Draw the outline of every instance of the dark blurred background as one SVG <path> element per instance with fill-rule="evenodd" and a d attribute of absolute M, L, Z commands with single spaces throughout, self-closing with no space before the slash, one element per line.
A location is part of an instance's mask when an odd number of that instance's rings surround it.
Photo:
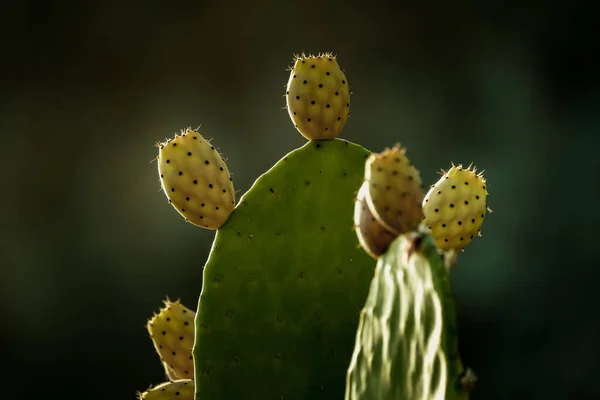
<path fill-rule="evenodd" d="M 598 343 L 600 338 L 597 248 L 600 131 L 596 24 L 598 12 L 593 2 L 426 2 L 421 5 L 352 1 L 337 4 L 320 1 L 107 1 L 99 2 L 4 1 L 0 10 L 1 58 L 0 127 L 3 145 L 0 238 L 1 363 L 1 399 L 134 399 L 135 392 L 165 379 L 144 325 L 167 294 L 196 309 L 203 269 L 214 234 L 185 223 L 166 201 L 157 176 L 154 144 L 188 126 L 197 127 L 225 153 L 240 195 L 277 160 L 306 141 L 294 130 L 285 109 L 284 89 L 293 52 L 335 51 L 353 89 L 352 116 L 341 136 L 378 151 L 400 140 L 428 185 L 438 179 L 437 171 L 454 163 L 475 163 L 488 177 L 490 214 L 483 225 L 483 236 L 470 245 L 453 272 L 463 357 L 481 378 L 474 399 L 600 399 Z"/>

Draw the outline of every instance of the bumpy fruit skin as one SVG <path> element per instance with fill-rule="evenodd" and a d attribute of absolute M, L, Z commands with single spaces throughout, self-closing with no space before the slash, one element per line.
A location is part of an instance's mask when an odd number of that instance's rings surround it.
<path fill-rule="evenodd" d="M 366 200 L 366 196 L 368 189 L 368 183 L 364 182 L 359 191 L 355 202 L 354 219 L 355 229 L 361 247 L 372 257 L 376 259 L 385 252 L 397 235 L 389 231 L 382 226 L 373 215 L 368 207 Z"/>
<path fill-rule="evenodd" d="M 173 207 L 189 222 L 197 226 L 213 230 L 217 229 L 227 220 L 235 205 L 235 195 L 231 177 L 225 162 L 215 148 L 196 131 L 188 129 L 183 133 L 159 145 L 158 167 L 162 188 Z"/>
<path fill-rule="evenodd" d="M 339 135 L 349 116 L 350 102 L 350 92 L 348 83 L 344 73 L 339 66 L 335 57 L 331 53 L 315 56 L 299 56 L 295 58 L 295 62 L 291 70 L 286 92 L 287 108 L 290 116 L 299 132 L 306 138 L 310 140 L 333 139 Z"/>
<path fill-rule="evenodd" d="M 365 170 L 365 180 L 368 184 L 367 202 L 371 211 L 377 220 L 388 230 L 393 232 L 397 235 L 413 231 L 417 228 L 423 217 L 422 204 L 424 193 L 422 187 L 422 182 L 419 172 L 408 159 L 406 155 L 406 149 L 397 145 L 390 149 L 386 149 L 381 153 L 373 153 L 367 160 Z"/>
<path fill-rule="evenodd" d="M 476 170 L 459 166 L 452 166 L 428 192 L 423 202 L 424 219 L 423 223 L 426 227 L 430 228 L 438 248 L 445 251 L 464 249 L 480 231 L 487 209 L 486 202 L 487 198 L 486 181 L 481 174 L 476 174 Z"/>
<path fill-rule="evenodd" d="M 194 368 L 192 356 L 192 350 L 194 339 L 194 323 L 195 313 L 180 303 L 179 301 L 173 302 L 166 300 L 165 307 L 161 309 L 159 313 L 154 315 L 151 320 L 147 323 L 147 328 L 155 348 L 163 363 L 167 376 L 170 380 L 185 379 L 191 379 L 194 375 Z"/>
<path fill-rule="evenodd" d="M 194 400 L 194 381 L 189 379 L 184 379 L 170 382 L 166 382 L 149 389 L 147 391 L 138 394 L 138 400 Z"/>

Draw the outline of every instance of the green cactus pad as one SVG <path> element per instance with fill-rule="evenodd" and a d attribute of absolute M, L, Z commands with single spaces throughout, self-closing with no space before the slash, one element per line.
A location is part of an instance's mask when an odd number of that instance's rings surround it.
<path fill-rule="evenodd" d="M 244 196 L 227 221 L 218 231 L 204 273 L 204 281 L 197 312 L 194 357 L 197 399 L 261 399 L 340 399 L 344 397 L 346 371 L 352 355 L 360 312 L 367 296 L 376 262 L 360 248 L 353 227 L 353 212 L 355 196 L 363 180 L 365 160 L 370 153 L 362 147 L 340 139 L 310 142 L 289 154 L 258 179 Z"/>
<path fill-rule="evenodd" d="M 454 305 L 450 291 L 448 270 L 444 265 L 431 236 L 420 233 L 410 233 L 396 239 L 385 254 L 379 259 L 366 304 L 361 314 L 354 352 L 347 376 L 346 400 L 456 400 L 458 395 L 458 380 L 461 364 L 458 354 Z"/>

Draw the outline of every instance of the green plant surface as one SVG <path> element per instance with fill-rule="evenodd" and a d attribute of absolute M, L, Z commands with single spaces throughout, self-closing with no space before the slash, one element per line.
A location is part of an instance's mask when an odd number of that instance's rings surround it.
<path fill-rule="evenodd" d="M 193 352 L 195 368 L 196 398 L 213 400 L 226 399 L 340 399 L 344 397 L 346 371 L 352 355 L 360 314 L 373 276 L 375 261 L 360 248 L 353 227 L 353 209 L 357 192 L 364 178 L 364 165 L 370 151 L 344 140 L 336 139 L 310 142 L 290 153 L 259 178 L 243 197 L 226 222 L 217 232 L 204 273 L 204 280 L 196 317 L 196 334 Z"/>
<path fill-rule="evenodd" d="M 449 286 L 449 273 L 430 235 L 414 232 L 399 237 L 391 244 L 387 252 L 379 258 L 365 306 L 361 313 L 355 348 L 347 377 L 346 400 L 456 400 L 458 395 L 458 377 L 462 368 L 458 353 L 454 305 Z"/>

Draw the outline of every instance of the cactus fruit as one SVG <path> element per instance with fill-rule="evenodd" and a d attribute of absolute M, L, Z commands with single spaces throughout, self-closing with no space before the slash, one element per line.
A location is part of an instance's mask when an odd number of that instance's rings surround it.
<path fill-rule="evenodd" d="M 227 219 L 235 205 L 235 195 L 231 178 L 226 164 L 215 148 L 199 133 L 188 128 L 182 134 L 159 145 L 158 166 L 162 188 L 173 207 L 189 222 L 200 227 L 214 230 L 219 228 Z"/>
<path fill-rule="evenodd" d="M 154 315 L 147 324 L 147 328 L 155 348 L 161 359 L 164 365 L 167 376 L 170 380 L 183 379 L 189 379 L 193 378 L 194 372 L 194 367 L 192 357 L 192 350 L 194 338 L 194 323 L 195 313 L 191 310 L 187 308 L 178 301 L 172 302 L 167 299 L 165 302 L 165 307 L 161 309 L 159 313 Z"/>
<path fill-rule="evenodd" d="M 163 383 L 142 393 L 138 393 L 138 400 L 194 400 L 194 381 L 189 379 L 182 379 L 184 380 L 179 380 Z"/>
<path fill-rule="evenodd" d="M 448 271 L 445 267 L 430 235 L 418 232 L 414 232 L 401 236 L 392 243 L 386 254 L 379 258 L 364 309 L 361 313 L 355 348 L 347 375 L 346 400 L 457 400 L 461 367 L 456 337 L 456 324 L 453 301 L 450 293 Z"/>
<path fill-rule="evenodd" d="M 196 398 L 216 400 L 233 399 L 334 399 L 343 397 L 345 372 L 353 349 L 359 314 L 367 294 L 375 263 L 364 251 L 356 246 L 356 237 L 352 229 L 352 216 L 356 191 L 363 179 L 365 160 L 370 153 L 364 148 L 340 139 L 322 141 L 310 141 L 300 148 L 291 152 L 257 180 L 243 197 L 225 225 L 219 229 L 204 270 L 204 278 L 196 318 L 196 335 L 194 349 Z"/>
<path fill-rule="evenodd" d="M 306 138 L 310 140 L 333 139 L 339 135 L 349 116 L 350 102 L 350 92 L 348 83 L 344 73 L 337 63 L 336 57 L 331 54 L 321 54 L 316 56 L 296 56 L 291 71 L 287 87 L 286 97 L 288 113 L 299 132 Z"/>
<path fill-rule="evenodd" d="M 368 190 L 368 183 L 365 181 L 359 190 L 355 204 L 354 217 L 355 230 L 361 246 L 365 251 L 375 259 L 386 251 L 392 241 L 396 238 L 395 234 L 384 228 L 372 214 L 367 204 L 366 197 Z"/>
<path fill-rule="evenodd" d="M 422 183 L 419 172 L 406 157 L 406 149 L 396 145 L 390 149 L 386 149 L 381 153 L 373 153 L 367 160 L 365 168 L 365 181 L 369 184 L 368 189 L 367 202 L 372 213 L 379 222 L 388 230 L 398 235 L 408 232 L 414 231 L 422 220 L 423 212 L 422 208 L 423 194 Z"/>
<path fill-rule="evenodd" d="M 430 228 L 436 244 L 442 250 L 463 250 L 479 232 L 485 216 L 487 207 L 486 202 L 487 196 L 486 181 L 482 174 L 477 174 L 474 168 L 464 168 L 460 165 L 456 166 L 453 165 L 431 188 L 425 197 L 423 204 L 424 219 L 422 224 Z"/>

